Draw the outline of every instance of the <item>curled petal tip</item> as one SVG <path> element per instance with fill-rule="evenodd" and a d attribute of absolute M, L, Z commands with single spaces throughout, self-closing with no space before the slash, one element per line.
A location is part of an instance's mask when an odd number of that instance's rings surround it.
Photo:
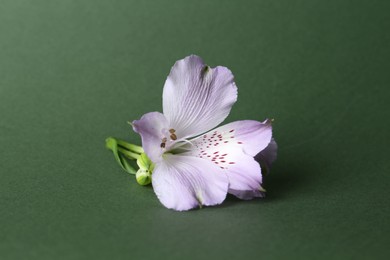
<path fill-rule="evenodd" d="M 271 119 L 267 119 L 265 122 L 266 125 L 272 125 L 275 120 L 272 118 Z"/>

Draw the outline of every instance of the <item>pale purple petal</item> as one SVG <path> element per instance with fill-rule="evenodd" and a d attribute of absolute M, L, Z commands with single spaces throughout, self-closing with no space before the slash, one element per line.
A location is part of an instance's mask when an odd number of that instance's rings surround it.
<path fill-rule="evenodd" d="M 263 197 L 262 187 L 261 186 L 262 180 L 261 169 L 259 164 L 255 161 L 253 157 L 243 154 L 236 156 L 238 162 L 234 165 L 230 165 L 226 170 L 229 178 L 229 193 L 234 195 L 241 199 L 251 199 L 254 197 Z"/>
<path fill-rule="evenodd" d="M 229 189 L 229 194 L 231 194 L 243 200 L 248 200 L 252 199 L 256 197 L 260 197 L 261 198 L 265 197 L 265 191 L 259 190 L 237 190 Z"/>
<path fill-rule="evenodd" d="M 161 147 L 162 139 L 166 136 L 169 129 L 168 122 L 164 115 L 158 112 L 151 112 L 142 116 L 140 120 L 136 120 L 132 122 L 133 130 L 141 135 L 142 141 L 142 146 L 144 150 L 147 155 L 153 162 L 157 162 L 161 160 L 161 156 L 165 149 Z"/>
<path fill-rule="evenodd" d="M 228 189 L 228 179 L 225 172 L 215 165 L 205 160 L 195 157 L 166 154 L 163 161 L 155 165 L 152 177 L 152 182 L 153 188 L 161 203 L 168 208 L 180 211 L 187 210 L 204 205 L 210 206 L 222 203 L 226 196 Z"/>
<path fill-rule="evenodd" d="M 259 165 L 253 157 L 262 150 L 270 143 L 272 136 L 272 127 L 268 119 L 263 123 L 250 120 L 238 121 L 217 128 L 197 138 L 190 140 L 191 144 L 187 144 L 183 147 L 189 151 L 184 154 L 198 157 L 210 161 L 222 169 L 226 171 L 229 178 L 229 192 L 242 199 L 249 199 L 255 197 L 262 197 L 263 195 L 261 186 L 262 180 L 261 170 Z"/>
<path fill-rule="evenodd" d="M 242 145 L 244 152 L 249 155 L 254 156 L 267 147 L 271 140 L 272 136 L 272 126 L 270 120 L 265 120 L 264 122 L 260 122 L 252 120 L 243 120 L 241 121 L 236 121 L 222 126 L 214 130 L 222 134 L 222 136 L 226 136 L 223 141 L 224 143 L 228 140 L 228 144 L 238 144 Z M 219 140 L 215 141 L 218 142 Z"/>
<path fill-rule="evenodd" d="M 229 180 L 229 193 L 233 194 L 242 199 L 250 199 L 254 197 L 262 197 L 261 187 L 262 179 L 261 171 L 259 163 L 255 161 L 253 157 L 243 152 L 242 148 L 234 144 L 223 144 L 208 149 L 204 151 L 198 151 L 198 153 L 194 155 L 202 159 L 210 161 L 219 167 L 227 173 Z"/>
<path fill-rule="evenodd" d="M 164 85 L 163 98 L 163 111 L 171 127 L 175 129 L 178 138 L 195 136 L 205 132 L 215 127 L 223 121 L 229 113 L 232 106 L 237 101 L 237 89 L 231 71 L 225 67 L 220 66 L 213 68 L 206 66 L 200 57 L 192 55 L 176 62 L 171 71 Z"/>
<path fill-rule="evenodd" d="M 262 170 L 263 175 L 269 173 L 271 166 L 272 163 L 276 160 L 277 156 L 277 144 L 273 138 L 272 139 L 270 143 L 269 143 L 267 147 L 255 156 L 255 160 L 259 162 L 263 171 Z"/>

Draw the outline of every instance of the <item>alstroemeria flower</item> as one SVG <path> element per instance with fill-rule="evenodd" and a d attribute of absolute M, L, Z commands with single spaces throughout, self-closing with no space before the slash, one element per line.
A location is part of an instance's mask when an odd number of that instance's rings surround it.
<path fill-rule="evenodd" d="M 155 112 L 147 113 L 139 120 L 133 121 L 133 130 L 141 135 L 143 148 L 146 154 L 154 164 L 152 179 L 153 188 L 161 203 L 168 208 L 179 210 L 187 210 L 204 205 L 214 205 L 222 203 L 228 192 L 242 199 L 249 199 L 263 196 L 261 168 L 254 158 L 270 144 L 272 136 L 271 120 L 262 122 L 247 120 L 233 122 L 211 130 L 220 124 L 228 115 L 232 106 L 237 101 L 237 89 L 231 71 L 225 67 L 219 66 L 213 69 L 204 64 L 200 57 L 192 55 L 176 62 L 171 71 L 165 83 L 163 93 L 163 113 Z M 276 151 L 276 144 L 270 148 Z"/>

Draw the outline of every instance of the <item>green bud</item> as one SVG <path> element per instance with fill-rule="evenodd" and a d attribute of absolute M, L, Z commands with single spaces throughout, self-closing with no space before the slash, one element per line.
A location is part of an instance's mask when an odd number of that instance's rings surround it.
<path fill-rule="evenodd" d="M 136 177 L 137 183 L 144 186 L 145 185 L 147 185 L 151 183 L 151 172 L 149 170 L 139 169 L 136 174 Z"/>
<path fill-rule="evenodd" d="M 142 153 L 137 160 L 137 164 L 139 167 L 139 169 L 136 174 L 136 178 L 137 182 L 141 185 L 147 185 L 151 183 L 152 173 L 154 166 L 153 162 L 149 159 L 145 153 Z"/>

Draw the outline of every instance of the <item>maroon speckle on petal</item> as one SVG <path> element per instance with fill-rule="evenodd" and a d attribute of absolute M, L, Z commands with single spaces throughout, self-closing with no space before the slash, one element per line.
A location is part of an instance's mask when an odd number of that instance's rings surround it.
<path fill-rule="evenodd" d="M 242 144 L 242 142 L 237 142 L 238 144 Z"/>
<path fill-rule="evenodd" d="M 234 132 L 234 129 L 229 131 L 230 133 Z"/>
<path fill-rule="evenodd" d="M 229 162 L 229 164 L 235 164 L 235 162 Z"/>

